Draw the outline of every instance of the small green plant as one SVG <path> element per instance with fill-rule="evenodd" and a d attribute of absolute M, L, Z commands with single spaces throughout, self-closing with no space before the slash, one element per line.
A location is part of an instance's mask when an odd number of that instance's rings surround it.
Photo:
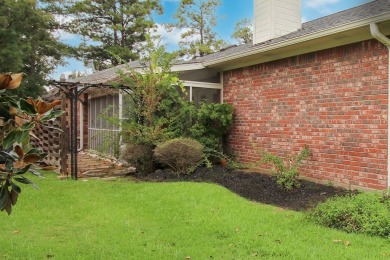
<path fill-rule="evenodd" d="M 146 174 L 154 171 L 153 151 L 153 147 L 149 145 L 135 144 L 128 143 L 120 156 L 120 158 L 135 167 L 138 172 Z"/>
<path fill-rule="evenodd" d="M 287 164 L 281 157 L 268 152 L 263 152 L 262 155 L 261 163 L 265 163 L 273 165 L 273 172 L 277 178 L 277 184 L 282 188 L 289 191 L 300 187 L 300 183 L 298 179 L 299 173 L 299 169 L 302 165 L 303 161 L 310 155 L 310 151 L 306 145 L 303 150 L 298 154 L 292 156 L 287 159 Z"/>
<path fill-rule="evenodd" d="M 197 141 L 187 138 L 177 138 L 162 143 L 157 145 L 154 151 L 154 156 L 158 162 L 167 165 L 174 171 L 177 173 L 183 173 L 188 174 L 195 170 L 198 165 L 199 165 L 203 158 L 203 145 Z"/>
<path fill-rule="evenodd" d="M 338 197 L 332 198 L 323 203 L 318 205 L 316 208 L 309 212 L 309 218 L 314 222 L 324 226 L 339 229 L 347 232 L 358 233 L 362 233 L 384 237 L 390 239 L 390 198 L 387 194 L 373 193 L 362 193 L 355 195 L 351 195 L 344 197 Z"/>

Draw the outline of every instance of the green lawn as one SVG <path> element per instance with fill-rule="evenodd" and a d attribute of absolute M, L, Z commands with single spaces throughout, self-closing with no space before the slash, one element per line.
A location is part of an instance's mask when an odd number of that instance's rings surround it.
<path fill-rule="evenodd" d="M 303 214 L 274 207 L 251 202 L 244 199 L 224 188 L 213 184 L 191 183 L 137 183 L 125 181 L 111 181 L 91 180 L 85 181 L 57 180 L 55 176 L 49 174 L 44 180 L 32 177 L 42 190 L 38 191 L 29 186 L 23 186 L 23 191 L 10 217 L 3 212 L 0 216 L 0 259 L 187 259 L 257 259 L 390 259 L 390 241 L 379 238 L 345 233 L 317 226 L 306 221 Z M 349 247 L 344 246 L 347 239 L 350 243 Z M 338 244 L 335 240 L 343 240 Z"/>

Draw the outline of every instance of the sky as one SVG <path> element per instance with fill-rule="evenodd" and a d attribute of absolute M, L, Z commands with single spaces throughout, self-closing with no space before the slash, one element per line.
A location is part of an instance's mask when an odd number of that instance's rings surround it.
<path fill-rule="evenodd" d="M 217 25 L 215 29 L 218 35 L 228 43 L 232 44 L 237 43 L 231 37 L 234 31 L 234 27 L 237 22 L 245 18 L 253 19 L 253 0 L 222 0 L 222 5 L 217 8 Z M 302 22 L 306 22 L 347 9 L 369 2 L 371 0 L 302 0 Z M 173 29 L 170 33 L 163 29 L 160 24 L 174 22 L 173 16 L 178 6 L 179 0 L 159 0 L 164 9 L 164 15 L 153 15 L 154 21 L 156 22 L 158 30 L 157 31 L 163 38 L 162 44 L 165 44 L 168 51 L 176 50 L 180 37 L 181 30 L 177 29 Z M 68 75 L 74 71 L 80 71 L 88 74 L 92 73 L 92 69 L 84 66 L 82 61 L 74 59 L 66 59 L 67 64 L 63 66 L 59 66 L 50 76 L 51 79 L 59 80 L 61 73 Z M 58 32 L 59 39 L 67 44 L 74 45 L 81 41 L 79 37 L 62 32 Z"/>

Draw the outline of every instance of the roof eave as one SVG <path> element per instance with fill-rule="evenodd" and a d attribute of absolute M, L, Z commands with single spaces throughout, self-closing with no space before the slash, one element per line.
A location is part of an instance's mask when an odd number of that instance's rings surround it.
<path fill-rule="evenodd" d="M 237 64 L 236 61 L 242 59 L 255 55 L 263 54 L 266 55 L 272 51 L 289 47 L 294 46 L 298 47 L 300 44 L 310 42 L 325 37 L 334 35 L 339 34 L 343 32 L 354 30 L 361 28 L 367 27 L 367 34 L 369 31 L 369 23 L 381 23 L 386 21 L 390 21 L 390 12 L 353 22 L 339 26 L 309 34 L 294 38 L 266 46 L 262 48 L 258 48 L 243 52 L 231 55 L 225 56 L 221 58 L 211 60 L 203 62 L 204 67 L 219 67 L 224 70 L 242 67 L 242 62 Z M 333 43 L 333 46 L 329 41 L 329 47 L 335 47 Z M 280 56 L 278 56 L 273 60 L 280 59 Z M 266 61 L 270 61 L 273 59 L 271 57 Z M 363 36 L 361 40 L 367 40 Z M 313 52 L 310 50 L 305 53 Z M 371 34 L 369 38 L 372 38 Z M 390 29 L 389 32 L 384 33 L 390 33 Z M 257 63 L 252 63 L 252 65 Z"/>

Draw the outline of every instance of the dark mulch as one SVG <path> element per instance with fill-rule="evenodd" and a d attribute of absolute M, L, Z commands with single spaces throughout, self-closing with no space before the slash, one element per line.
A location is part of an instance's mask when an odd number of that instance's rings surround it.
<path fill-rule="evenodd" d="M 301 188 L 289 192 L 282 189 L 277 186 L 275 177 L 270 175 L 253 172 L 247 172 L 235 170 L 231 170 L 220 167 L 215 167 L 210 169 L 206 168 L 200 168 L 194 173 L 190 175 L 177 175 L 168 170 L 157 170 L 156 172 L 145 175 L 136 173 L 131 176 L 140 181 L 165 182 L 190 181 L 197 182 L 204 182 L 215 183 L 227 188 L 239 195 L 252 201 L 274 205 L 280 207 L 297 211 L 303 211 L 314 207 L 318 204 L 333 196 L 338 195 L 342 196 L 351 192 L 341 188 L 316 183 L 305 180 L 301 180 Z"/>

